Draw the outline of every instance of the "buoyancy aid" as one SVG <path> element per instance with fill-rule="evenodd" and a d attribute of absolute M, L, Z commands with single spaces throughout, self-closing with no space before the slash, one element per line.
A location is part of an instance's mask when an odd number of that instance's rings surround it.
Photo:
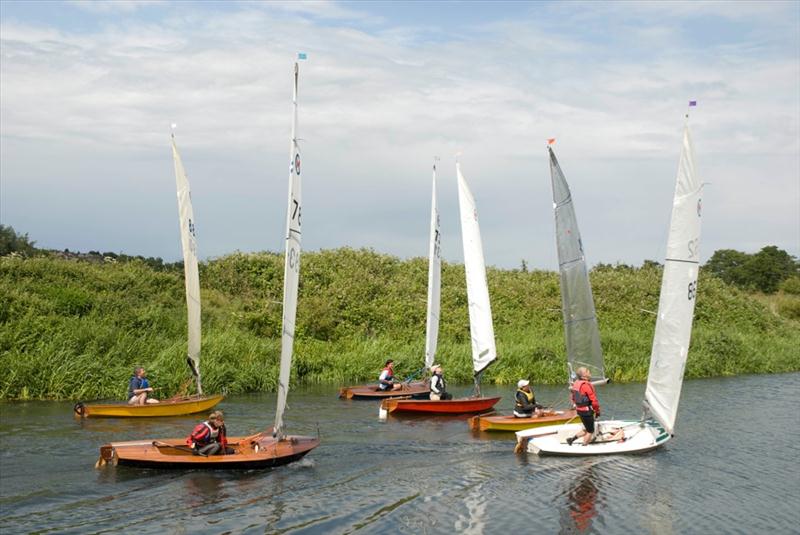
<path fill-rule="evenodd" d="M 591 383 L 583 379 L 578 379 L 573 384 L 571 388 L 572 392 L 572 398 L 577 410 L 583 412 L 590 410 L 593 404 L 592 397 L 588 394 L 593 392 L 593 387 Z M 584 388 L 588 386 L 588 391 Z"/>
<path fill-rule="evenodd" d="M 385 367 L 384 367 L 380 375 L 379 380 L 382 382 L 386 381 L 388 382 L 392 382 L 394 378 L 392 367 L 388 366 L 387 366 Z M 385 371 L 385 375 L 384 377 L 384 373 Z"/>
<path fill-rule="evenodd" d="M 518 389 L 515 398 L 515 405 L 514 410 L 521 411 L 528 411 L 532 410 L 531 405 L 535 405 L 535 396 L 532 390 L 529 392 L 522 389 Z M 523 394 L 524 398 L 527 402 L 527 406 L 521 402 L 519 394 Z"/>
<path fill-rule="evenodd" d="M 204 446 L 213 442 L 218 442 L 225 446 L 227 442 L 224 425 L 219 427 L 215 427 L 205 421 L 196 426 L 186 441 L 188 445 Z"/>
<path fill-rule="evenodd" d="M 445 393 L 446 389 L 446 382 L 442 375 L 434 374 L 431 379 L 431 390 L 434 394 L 441 395 Z"/>

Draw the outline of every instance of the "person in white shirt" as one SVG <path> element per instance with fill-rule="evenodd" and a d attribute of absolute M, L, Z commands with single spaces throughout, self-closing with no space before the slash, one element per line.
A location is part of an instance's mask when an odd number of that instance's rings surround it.
<path fill-rule="evenodd" d="M 432 374 L 430 381 L 430 400 L 448 400 L 452 399 L 452 395 L 446 391 L 446 382 L 443 377 L 443 371 L 441 366 L 435 363 L 431 368 Z"/>

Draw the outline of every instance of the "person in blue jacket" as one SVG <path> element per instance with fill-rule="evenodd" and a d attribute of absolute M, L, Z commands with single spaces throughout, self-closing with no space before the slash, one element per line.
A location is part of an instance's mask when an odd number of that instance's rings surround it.
<path fill-rule="evenodd" d="M 129 381 L 128 392 L 128 405 L 140 405 L 158 403 L 160 402 L 156 399 L 148 396 L 155 390 L 150 386 L 146 376 L 146 370 L 142 367 L 135 367 L 134 374 Z"/>

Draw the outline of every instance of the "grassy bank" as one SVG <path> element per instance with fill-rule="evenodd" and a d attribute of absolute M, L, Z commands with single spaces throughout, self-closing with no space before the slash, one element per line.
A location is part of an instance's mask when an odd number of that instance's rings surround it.
<path fill-rule="evenodd" d="M 157 271 L 140 262 L 95 264 L 54 258 L 25 258 L 0 257 L 0 399 L 90 399 L 123 397 L 133 365 L 144 365 L 163 396 L 176 392 L 190 379 L 185 361 L 186 318 L 182 272 Z M 421 367 L 424 344 L 427 262 L 423 259 L 405 260 L 364 250 L 342 249 L 305 254 L 301 282 L 293 381 L 345 383 L 373 380 L 386 357 L 393 357 L 401 374 Z M 202 264 L 203 334 L 202 370 L 206 390 L 232 393 L 275 389 L 277 378 L 281 328 L 282 256 L 264 252 L 252 255 L 236 254 Z M 800 322 L 781 315 L 780 310 L 702 273 L 687 378 L 748 373 L 770 373 L 800 370 Z M 490 269 L 488 274 L 499 360 L 486 372 L 486 382 L 510 383 L 525 375 L 539 382 L 563 382 L 565 371 L 558 276 L 551 272 Z M 642 380 L 646 377 L 661 275 L 660 268 L 605 268 L 591 273 L 609 375 L 616 381 Z M 471 381 L 469 327 L 463 265 L 443 265 L 439 362 L 444 363 L 450 381 Z"/>

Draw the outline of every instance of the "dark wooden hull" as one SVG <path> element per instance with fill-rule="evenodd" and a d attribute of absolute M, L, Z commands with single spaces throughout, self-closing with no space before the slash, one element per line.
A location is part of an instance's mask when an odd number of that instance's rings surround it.
<path fill-rule="evenodd" d="M 197 395 L 161 400 L 158 404 L 130 405 L 124 402 L 108 404 L 89 404 L 77 403 L 74 407 L 75 417 L 124 417 L 165 417 L 191 414 L 208 411 L 224 399 L 224 395 L 202 396 Z"/>
<path fill-rule="evenodd" d="M 502 398 L 498 397 L 491 398 L 481 397 L 479 398 L 470 398 L 447 400 L 423 400 L 401 399 L 385 399 L 380 406 L 389 413 L 400 412 L 436 414 L 460 414 L 486 412 L 492 408 Z"/>
<path fill-rule="evenodd" d="M 363 385 L 344 387 L 339 390 L 339 397 L 345 399 L 383 399 L 400 396 L 410 396 L 416 398 L 426 398 L 430 391 L 429 384 L 422 382 L 412 382 L 414 383 L 403 384 L 403 388 L 399 390 L 381 390 L 375 385 Z"/>
<path fill-rule="evenodd" d="M 107 464 L 162 469 L 245 469 L 268 468 L 284 465 L 298 460 L 320 444 L 317 437 L 297 436 L 288 436 L 279 442 L 270 436 L 262 437 L 232 437 L 229 441 L 229 448 L 233 449 L 233 453 L 205 457 L 193 454 L 182 439 L 151 440 L 112 443 L 102 446 L 100 451 L 101 455 L 97 465 L 99 467 Z"/>
<path fill-rule="evenodd" d="M 565 423 L 576 418 L 577 418 L 576 410 L 566 410 L 562 411 L 547 411 L 542 415 L 529 418 L 518 418 L 511 415 L 507 416 L 503 415 L 481 415 L 470 418 L 469 423 L 470 428 L 475 431 L 506 432 L 513 432 L 536 427 Z"/>

